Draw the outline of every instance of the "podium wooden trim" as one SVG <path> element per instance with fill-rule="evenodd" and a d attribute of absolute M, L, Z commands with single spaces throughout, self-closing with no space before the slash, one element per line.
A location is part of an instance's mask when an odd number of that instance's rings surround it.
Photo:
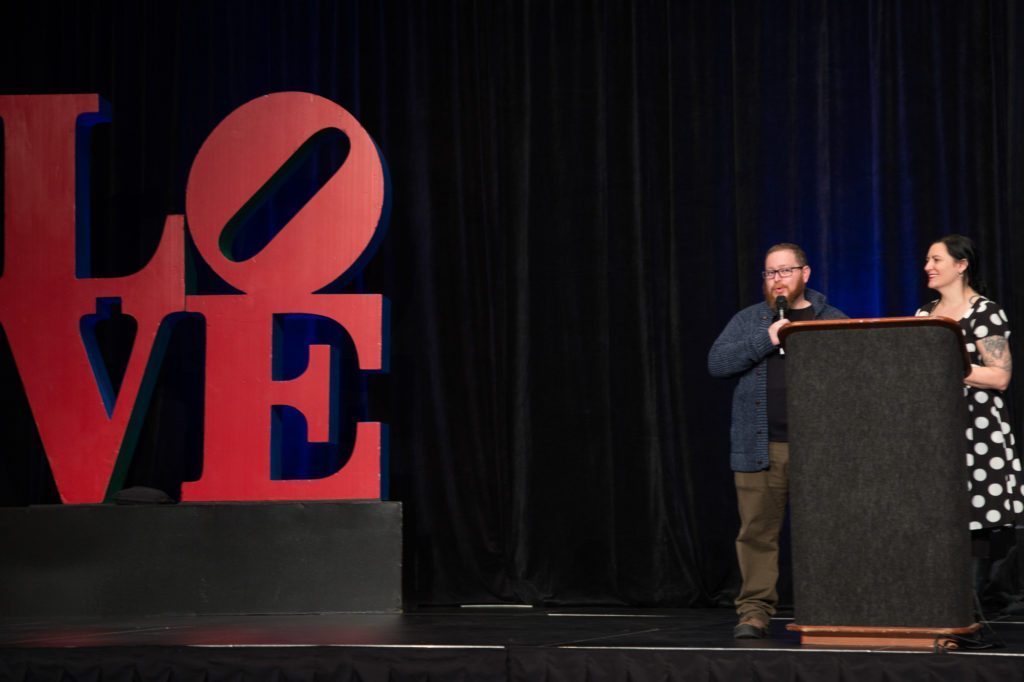
<path fill-rule="evenodd" d="M 902 317 L 841 319 L 837 320 L 820 320 L 793 322 L 781 328 L 778 334 L 781 346 L 784 350 L 787 338 L 793 334 L 807 331 L 840 330 L 856 328 L 885 328 L 934 326 L 949 329 L 961 338 L 962 330 L 959 324 L 951 318 L 940 316 L 906 316 Z M 971 373 L 971 363 L 965 346 L 961 341 L 960 346 L 964 369 L 964 377 Z"/>
<path fill-rule="evenodd" d="M 816 626 L 791 623 L 786 626 L 787 630 L 800 633 L 802 644 L 810 645 L 863 648 L 882 647 L 891 647 L 921 649 L 955 649 L 959 647 L 954 638 L 970 636 L 978 631 L 981 627 L 979 623 L 959 628 L 862 627 L 854 626 Z"/>

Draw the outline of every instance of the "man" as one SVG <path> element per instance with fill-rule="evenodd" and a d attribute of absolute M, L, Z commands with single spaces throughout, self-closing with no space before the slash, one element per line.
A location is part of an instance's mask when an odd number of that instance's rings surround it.
<path fill-rule="evenodd" d="M 708 358 L 709 373 L 716 378 L 738 378 L 732 403 L 731 456 L 741 525 L 735 546 L 743 584 L 736 600 L 739 623 L 734 630 L 734 637 L 740 639 L 765 637 L 777 604 L 778 542 L 788 496 L 788 445 L 785 388 L 784 357 L 779 348 L 778 330 L 792 321 L 846 318 L 842 312 L 826 303 L 825 295 L 805 287 L 811 272 L 804 251 L 796 244 L 782 243 L 771 247 L 766 254 L 763 276 L 765 301 L 742 309 L 733 317 L 711 347 Z M 785 297 L 787 304 L 784 316 L 775 307 L 779 296 Z"/>

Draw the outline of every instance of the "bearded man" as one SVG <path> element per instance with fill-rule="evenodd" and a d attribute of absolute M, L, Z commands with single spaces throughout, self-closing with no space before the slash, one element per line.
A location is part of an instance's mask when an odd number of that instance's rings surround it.
<path fill-rule="evenodd" d="M 766 254 L 763 276 L 764 301 L 748 307 L 735 314 L 709 350 L 708 363 L 709 373 L 716 378 L 739 378 L 733 394 L 731 433 L 731 465 L 734 475 L 741 527 L 735 542 L 742 582 L 735 604 L 740 621 L 734 630 L 734 638 L 741 639 L 766 637 L 778 600 L 777 592 L 779 539 L 788 497 L 788 447 L 784 356 L 779 347 L 778 330 L 792 321 L 845 318 L 846 314 L 827 304 L 824 294 L 805 288 L 811 273 L 804 250 L 795 244 L 783 243 L 771 247 Z M 775 301 L 783 296 L 787 303 L 784 316 L 779 313 Z"/>

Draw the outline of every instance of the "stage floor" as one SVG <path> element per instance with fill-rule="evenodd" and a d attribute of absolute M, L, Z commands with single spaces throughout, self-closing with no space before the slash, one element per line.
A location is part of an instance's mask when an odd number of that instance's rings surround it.
<path fill-rule="evenodd" d="M 219 616 L 170 616 L 131 620 L 102 619 L 51 621 L 0 618 L 0 648 L 160 647 L 175 646 L 232 647 L 316 646 L 359 647 L 600 647 L 605 648 L 821 650 L 801 645 L 797 634 L 784 629 L 792 619 L 783 613 L 771 623 L 771 637 L 763 640 L 733 640 L 734 614 L 726 609 L 635 610 L 588 608 L 553 609 L 485 607 L 461 607 L 449 609 L 432 609 L 402 614 L 330 614 Z M 1003 647 L 991 650 L 1024 657 L 1024 620 L 988 621 Z"/>
<path fill-rule="evenodd" d="M 976 679 L 997 679 L 1009 669 L 1024 671 L 1024 620 L 989 621 L 991 633 L 1003 646 L 982 650 L 933 652 L 878 648 L 865 651 L 802 646 L 797 635 L 784 629 L 791 620 L 784 615 L 772 621 L 770 639 L 733 640 L 734 613 L 726 609 L 643 610 L 463 607 L 396 614 L 314 614 L 302 615 L 157 617 L 141 620 L 85 620 L 64 622 L 0 619 L 0 679 L 56 679 L 102 671 L 104 679 L 117 679 L 116 671 L 132 670 L 128 679 L 166 678 L 167 671 L 183 665 L 203 679 L 216 679 L 215 669 L 231 680 L 231 669 L 257 665 L 280 672 L 296 666 L 284 679 L 320 679 L 367 666 L 393 680 L 395 665 L 408 671 L 435 669 L 422 679 L 529 679 L 559 671 L 555 679 L 578 679 L 572 671 L 586 670 L 585 679 L 665 679 L 662 672 L 694 666 L 706 672 L 699 679 L 727 679 L 734 674 L 755 674 L 762 679 L 773 679 L 772 669 L 786 679 L 844 679 L 870 655 L 872 668 L 892 674 L 893 665 L 928 676 L 936 673 L 935 666 L 950 673 L 963 667 L 977 672 Z M 239 672 L 236 679 L 263 679 L 263 674 Z M 352 679 L 375 679 L 364 670 Z M 810 671 L 825 669 L 823 676 Z"/>

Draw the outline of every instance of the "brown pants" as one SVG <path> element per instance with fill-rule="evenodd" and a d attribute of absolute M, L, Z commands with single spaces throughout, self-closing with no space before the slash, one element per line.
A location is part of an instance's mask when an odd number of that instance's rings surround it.
<path fill-rule="evenodd" d="M 770 442 L 769 447 L 769 470 L 749 473 L 738 472 L 734 474 L 741 525 L 736 541 L 736 551 L 743 584 L 735 603 L 739 617 L 756 616 L 767 622 L 775 612 L 778 599 L 776 584 L 778 577 L 779 536 L 784 518 L 788 494 L 788 472 L 789 450 L 788 443 Z"/>

